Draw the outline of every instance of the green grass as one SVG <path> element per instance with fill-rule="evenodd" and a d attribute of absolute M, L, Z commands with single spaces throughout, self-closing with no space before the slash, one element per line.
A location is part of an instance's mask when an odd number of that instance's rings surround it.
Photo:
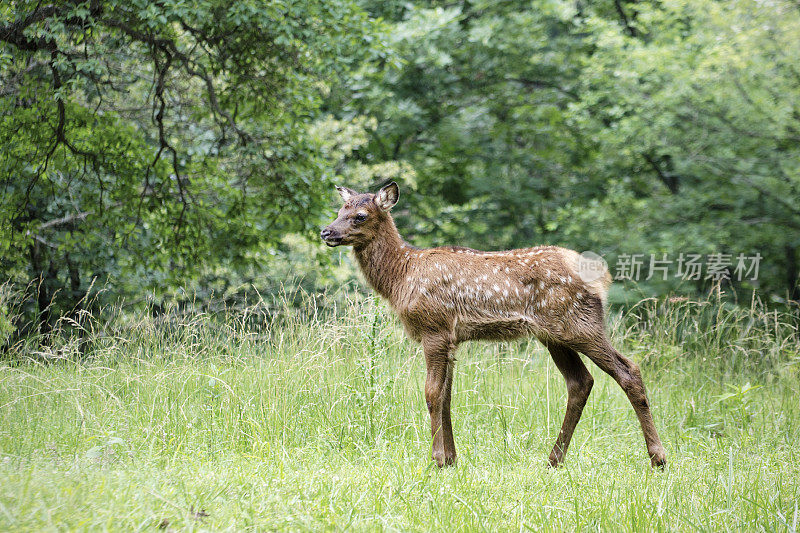
<path fill-rule="evenodd" d="M 596 383 L 563 468 L 549 470 L 545 463 L 563 417 L 566 395 L 563 381 L 541 345 L 531 342 L 465 345 L 459 350 L 453 404 L 458 466 L 440 471 L 430 461 L 428 423 L 423 394 L 424 362 L 419 348 L 407 340 L 384 306 L 371 299 L 353 299 L 326 317 L 310 314 L 310 303 L 271 319 L 263 304 L 221 319 L 194 312 L 169 322 L 119 315 L 103 330 L 93 320 L 84 320 L 89 347 L 80 363 L 74 337 L 64 333 L 45 354 L 23 346 L 0 369 L 0 529 L 19 531 L 81 529 L 138 530 L 404 530 L 488 531 L 681 530 L 796 530 L 800 519 L 800 467 L 795 446 L 800 438 L 800 356 L 797 345 L 796 317 L 693 303 L 647 302 L 610 324 L 616 345 L 642 365 L 656 422 L 671 461 L 665 471 L 652 471 L 634 414 L 618 385 L 590 364 Z"/>

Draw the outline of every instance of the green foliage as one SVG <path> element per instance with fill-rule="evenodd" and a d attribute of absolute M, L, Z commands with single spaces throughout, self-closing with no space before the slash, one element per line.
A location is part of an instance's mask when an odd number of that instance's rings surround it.
<path fill-rule="evenodd" d="M 637 16 L 636 36 L 622 35 L 614 23 L 593 16 L 587 22 L 594 35 L 595 51 L 582 69 L 581 93 L 591 95 L 573 108 L 575 118 L 595 140 L 597 172 L 606 174 L 611 183 L 631 195 L 626 215 L 602 223 L 618 239 L 634 225 L 644 234 L 637 236 L 650 251 L 683 250 L 710 253 L 714 251 L 761 253 L 767 259 L 760 289 L 797 297 L 797 252 L 800 218 L 797 201 L 800 196 L 800 172 L 794 162 L 799 156 L 797 139 L 800 123 L 796 41 L 800 35 L 800 17 L 794 4 L 780 2 L 768 5 L 749 1 L 642 4 L 632 8 Z M 576 205 L 566 211 L 583 223 L 588 223 L 601 211 L 610 210 L 618 200 L 610 197 L 587 211 Z"/>
<path fill-rule="evenodd" d="M 31 279 L 38 285 L 40 296 L 63 312 L 72 308 L 95 279 L 114 294 L 141 297 L 143 290 L 163 291 L 185 284 L 209 268 L 224 265 L 233 272 L 258 264 L 260 254 L 278 244 L 287 233 L 311 233 L 318 225 L 326 205 L 337 159 L 323 150 L 340 132 L 314 130 L 325 96 L 355 68 L 385 55 L 380 43 L 369 44 L 379 28 L 356 4 L 345 1 L 302 2 L 123 2 L 17 2 L 3 7 L 5 23 L 0 30 L 0 75 L 4 81 L 0 97 L 0 174 L 4 186 L 0 206 L 0 273 L 24 284 Z"/>
<path fill-rule="evenodd" d="M 517 3 L 465 2 L 457 6 L 418 2 L 393 13 L 393 46 L 404 60 L 400 69 L 376 72 L 381 87 L 359 92 L 352 108 L 379 119 L 368 148 L 371 158 L 406 161 L 416 174 L 414 193 L 404 196 L 412 214 L 402 220 L 403 228 L 423 245 L 454 241 L 484 249 L 523 246 L 545 242 L 608 254 L 673 252 L 762 254 L 764 260 L 758 283 L 732 282 L 732 288 L 746 292 L 756 288 L 775 300 L 797 299 L 800 179 L 797 166 L 800 125 L 799 59 L 800 14 L 792 2 L 760 3 L 749 0 L 691 0 L 687 2 L 549 2 Z M 709 284 L 682 284 L 673 279 L 669 284 L 643 284 L 638 288 L 648 293 L 706 290 Z"/>
<path fill-rule="evenodd" d="M 0 288 L 0 345 L 5 345 L 11 336 L 15 328 L 12 322 L 11 312 L 9 300 L 10 298 L 10 289 L 8 284 L 3 284 Z"/>
<path fill-rule="evenodd" d="M 395 211 L 402 234 L 417 245 L 461 244 L 489 250 L 546 243 L 599 252 L 612 260 L 621 254 L 710 253 L 762 255 L 759 280 L 727 281 L 721 289 L 740 296 L 757 290 L 764 301 L 779 303 L 800 299 L 800 89 L 800 13 L 793 2 L 741 0 L 664 2 L 466 1 L 461 3 L 345 1 L 266 2 L 104 1 L 47 3 L 27 1 L 3 4 L 0 32 L 0 179 L 0 278 L 34 286 L 43 325 L 52 321 L 50 312 L 73 313 L 89 287 L 139 302 L 148 295 L 166 301 L 182 294 L 228 294 L 240 299 L 251 289 L 273 287 L 299 265 L 309 290 L 336 279 L 327 249 L 298 246 L 298 237 L 315 240 L 318 227 L 332 213 L 332 182 L 370 190 L 391 179 L 401 183 L 401 203 Z M 676 278 L 623 286 L 614 302 L 674 292 L 695 296 L 712 288 L 709 279 L 687 284 Z"/>

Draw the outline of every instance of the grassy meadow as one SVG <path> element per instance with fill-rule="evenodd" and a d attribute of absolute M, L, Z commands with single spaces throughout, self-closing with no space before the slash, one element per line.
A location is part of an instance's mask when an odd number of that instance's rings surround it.
<path fill-rule="evenodd" d="M 563 468 L 551 469 L 545 465 L 564 413 L 567 391 L 545 349 L 535 341 L 464 345 L 459 349 L 453 400 L 454 428 L 459 459 L 457 467 L 440 470 L 430 462 L 428 422 L 423 394 L 424 362 L 420 348 L 407 340 L 383 302 L 353 294 L 338 295 L 334 309 L 323 314 L 311 296 L 294 306 L 261 302 L 239 311 L 213 314 L 196 311 L 159 316 L 106 312 L 103 324 L 84 316 L 82 353 L 73 323 L 55 335 L 51 347 L 23 346 L 0 362 L 0 530 L 27 531 L 70 530 L 188 531 L 192 530 L 603 531 L 699 530 L 796 531 L 800 520 L 800 463 L 795 445 L 800 439 L 800 353 L 795 315 L 691 301 L 644 301 L 624 315 L 610 316 L 609 325 L 617 347 L 642 365 L 656 423 L 669 456 L 666 471 L 652 471 L 635 415 L 618 385 L 590 364 L 596 382 Z"/>

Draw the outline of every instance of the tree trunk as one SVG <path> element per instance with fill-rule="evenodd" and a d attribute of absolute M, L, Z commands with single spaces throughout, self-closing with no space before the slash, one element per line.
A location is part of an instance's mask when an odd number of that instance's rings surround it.
<path fill-rule="evenodd" d="M 51 298 L 49 278 L 53 272 L 53 267 L 52 263 L 45 269 L 46 256 L 42 244 L 35 240 L 30 247 L 30 259 L 35 286 L 38 314 L 39 331 L 43 337 L 47 337 L 51 330 L 50 318 L 51 314 Z"/>
<path fill-rule="evenodd" d="M 69 253 L 65 253 L 65 261 L 67 266 L 70 283 L 71 298 L 69 315 L 78 325 L 78 349 L 82 358 L 85 358 L 88 347 L 88 340 L 86 336 L 86 330 L 84 327 L 84 315 L 82 311 L 86 302 L 84 298 L 88 299 L 88 295 L 81 290 L 79 267 L 71 259 Z"/>
<path fill-rule="evenodd" d="M 800 300 L 800 284 L 798 268 L 797 249 L 795 246 L 786 244 L 785 248 L 786 262 L 786 277 L 789 299 L 796 301 Z"/>

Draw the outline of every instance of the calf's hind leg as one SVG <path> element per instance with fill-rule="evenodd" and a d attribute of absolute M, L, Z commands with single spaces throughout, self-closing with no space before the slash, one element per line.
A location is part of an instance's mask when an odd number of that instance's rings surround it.
<path fill-rule="evenodd" d="M 607 338 L 604 336 L 590 342 L 583 343 L 576 347 L 603 370 L 614 378 L 626 394 L 639 420 L 643 432 L 651 462 L 654 467 L 663 467 L 666 463 L 666 454 L 654 424 L 640 370 L 637 364 L 620 354 L 610 343 Z"/>
<path fill-rule="evenodd" d="M 574 431 L 592 388 L 594 380 L 584 365 L 576 351 L 566 346 L 558 344 L 548 344 L 547 347 L 555 364 L 563 376 L 566 384 L 568 395 L 566 411 L 560 432 L 549 457 L 549 464 L 554 467 L 559 465 L 564 459 Z"/>

